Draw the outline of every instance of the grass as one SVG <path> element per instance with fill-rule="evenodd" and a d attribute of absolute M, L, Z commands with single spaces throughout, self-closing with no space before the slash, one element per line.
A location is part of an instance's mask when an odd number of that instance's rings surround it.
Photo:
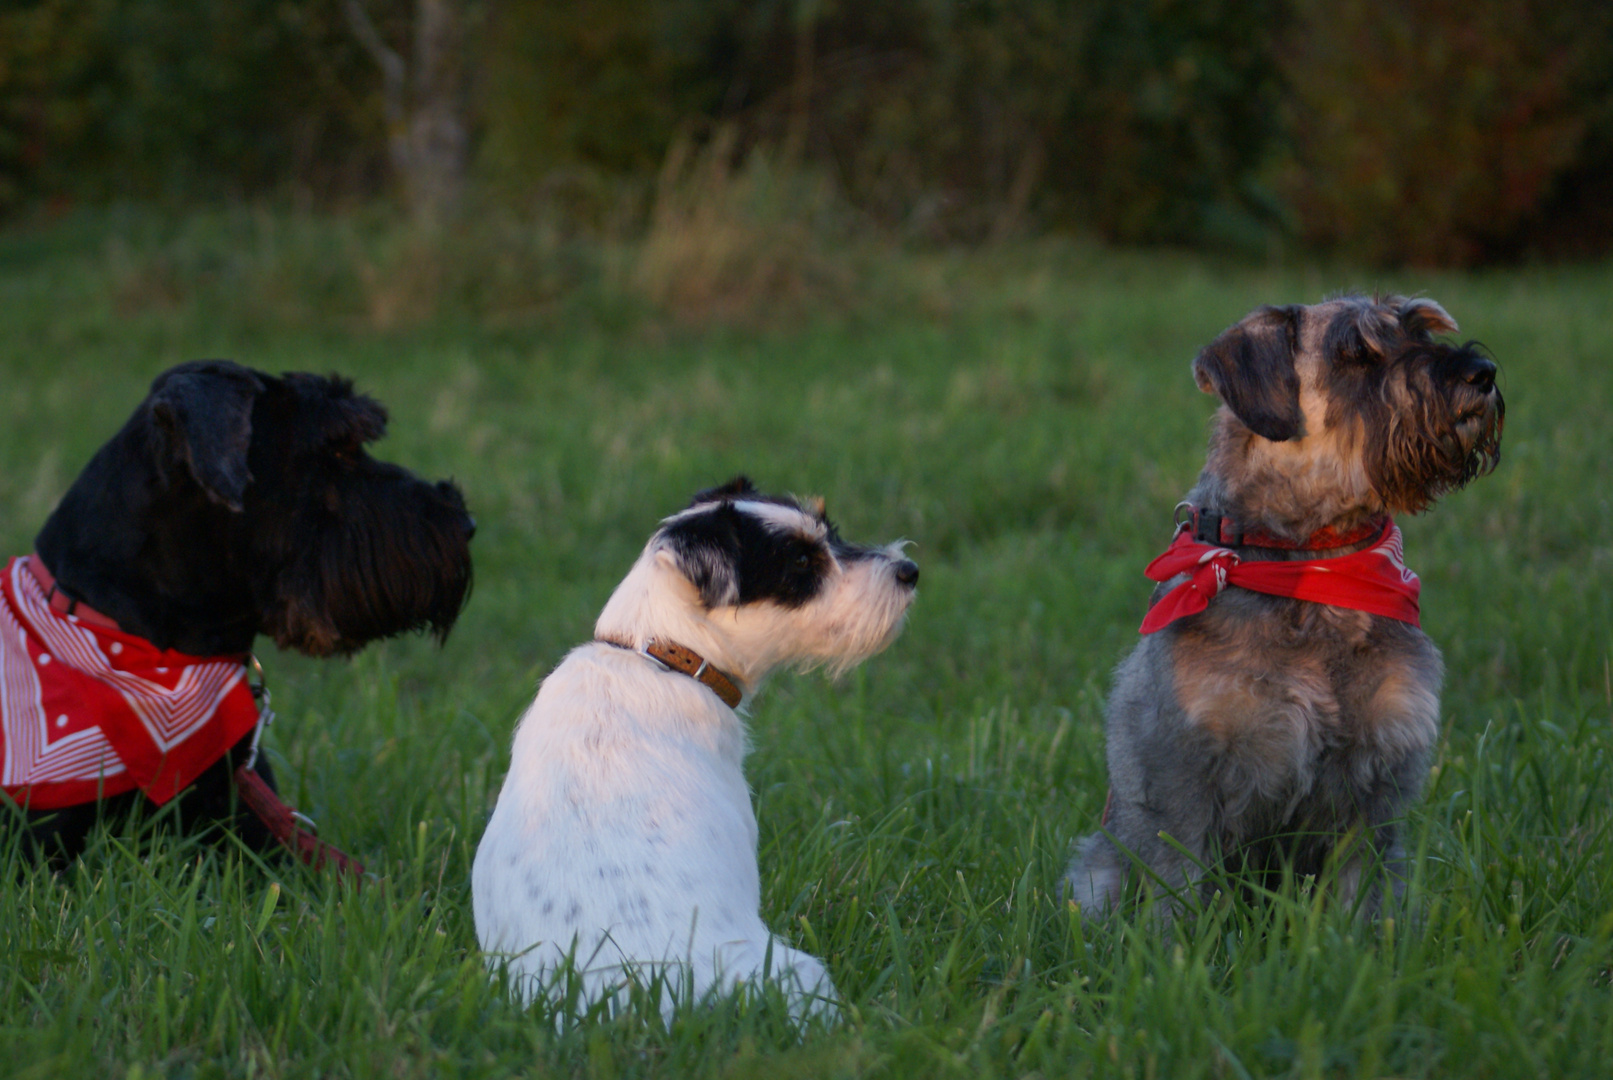
<path fill-rule="evenodd" d="M 399 239 L 380 224 L 236 213 L 167 224 L 135 214 L 87 216 L 0 237 L 0 541 L 21 553 L 60 492 L 166 365 L 221 354 L 269 369 L 343 370 L 389 405 L 394 422 L 382 456 L 462 482 L 478 521 L 476 594 L 446 647 L 396 640 L 342 664 L 264 655 L 281 717 L 268 742 L 288 796 L 381 876 L 357 895 L 298 868 L 108 830 L 80 863 L 58 876 L 8 863 L 0 880 L 0 1047 L 10 1076 L 1147 1077 L 1604 1077 L 1613 1058 L 1613 776 L 1613 486 L 1608 445 L 1611 267 L 1442 275 L 1235 266 L 1184 256 L 1032 244 L 967 255 L 899 254 L 858 262 L 860 301 L 818 315 L 700 328 L 644 302 L 613 254 L 544 233 L 511 236 L 476 269 L 452 239 Z M 1194 349 L 1257 303 L 1311 300 L 1342 287 L 1420 290 L 1442 301 L 1502 362 L 1510 415 L 1501 470 L 1406 526 L 1408 559 L 1424 578 L 1425 624 L 1448 661 L 1444 734 L 1429 791 L 1408 825 L 1420 854 L 1410 919 L 1354 923 L 1300 881 L 1264 903 L 1225 902 L 1167 931 L 1145 918 L 1086 928 L 1052 894 L 1074 837 L 1094 827 L 1105 793 L 1101 712 L 1111 666 L 1132 642 L 1148 588 L 1140 568 L 1168 539 L 1171 508 L 1200 465 L 1210 406 L 1186 373 Z M 484 972 L 469 913 L 469 861 L 505 769 L 512 724 L 544 673 L 580 639 L 658 518 L 704 486 L 743 470 L 767 488 L 822 494 L 851 538 L 914 538 L 924 577 L 909 628 L 893 648 L 838 684 L 785 675 L 765 689 L 751 719 L 765 919 L 827 962 L 848 1004 L 844 1025 L 797 1034 L 765 998 L 698 1013 L 564 1020 L 516 1004 Z M 404 302 L 377 316 L 376 298 L 409 273 Z"/>

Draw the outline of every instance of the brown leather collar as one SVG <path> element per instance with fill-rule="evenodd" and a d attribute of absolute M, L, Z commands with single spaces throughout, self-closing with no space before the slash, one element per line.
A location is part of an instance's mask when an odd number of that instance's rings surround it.
<path fill-rule="evenodd" d="M 1251 547 L 1284 550 L 1311 551 L 1333 550 L 1372 540 L 1382 534 L 1387 518 L 1375 517 L 1348 531 L 1342 531 L 1329 527 L 1316 531 L 1303 541 L 1293 541 L 1262 530 L 1242 530 L 1230 515 L 1184 502 L 1177 505 L 1178 529 L 1187 528 L 1196 541 L 1224 547 Z M 1181 517 L 1184 509 L 1189 512 L 1186 518 Z"/>
<path fill-rule="evenodd" d="M 55 577 L 36 552 L 28 557 L 26 565 L 47 596 L 50 607 L 60 614 L 76 617 L 79 621 L 113 630 L 121 630 L 116 621 L 70 596 L 58 586 Z"/>
<path fill-rule="evenodd" d="M 641 650 L 634 650 L 630 645 L 607 638 L 598 638 L 601 642 L 632 651 L 639 651 L 653 659 L 669 670 L 684 674 L 706 686 L 730 708 L 738 708 L 743 696 L 736 679 L 711 665 L 698 653 L 675 643 L 652 640 Z"/>

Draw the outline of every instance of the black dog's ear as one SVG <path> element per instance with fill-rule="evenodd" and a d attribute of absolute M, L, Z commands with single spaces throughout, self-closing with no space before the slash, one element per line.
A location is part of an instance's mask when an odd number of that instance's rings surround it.
<path fill-rule="evenodd" d="M 1299 380 L 1295 365 L 1297 325 L 1293 309 L 1268 307 L 1257 311 L 1213 340 L 1193 362 L 1194 379 L 1201 390 L 1217 394 L 1237 418 L 1256 434 L 1271 441 L 1286 441 L 1303 434 L 1303 418 L 1299 398 Z"/>
<path fill-rule="evenodd" d="M 705 513 L 693 514 L 677 519 L 663 529 L 659 557 L 694 585 L 707 609 L 735 604 L 739 599 L 740 513 L 725 504 Z"/>
<path fill-rule="evenodd" d="M 265 386 L 252 371 L 223 360 L 181 365 L 157 377 L 148 400 L 152 420 L 166 438 L 167 463 L 183 464 L 210 499 L 236 512 L 242 511 L 241 497 L 252 480 L 247 461 L 253 401 Z"/>
<path fill-rule="evenodd" d="M 319 449 L 331 442 L 364 445 L 380 440 L 385 435 L 389 417 L 384 405 L 367 395 L 356 392 L 351 379 L 336 373 L 324 376 L 305 372 L 283 372 L 281 382 L 298 396 L 300 412 L 307 418 L 308 444 L 300 448 L 305 451 Z"/>
<path fill-rule="evenodd" d="M 740 499 L 758 494 L 757 490 L 749 478 L 742 474 L 734 477 L 722 485 L 698 492 L 692 499 L 688 507 L 692 508 L 702 504 Z"/>

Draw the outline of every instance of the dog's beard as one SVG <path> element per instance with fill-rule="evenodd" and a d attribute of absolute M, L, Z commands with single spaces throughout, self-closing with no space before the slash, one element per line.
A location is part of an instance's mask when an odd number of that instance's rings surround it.
<path fill-rule="evenodd" d="M 900 635 L 914 596 L 913 588 L 896 583 L 891 567 L 892 561 L 904 558 L 903 544 L 889 545 L 880 555 L 858 560 L 848 565 L 837 587 L 826 597 L 822 623 L 834 629 L 836 646 L 814 660 L 808 661 L 808 667 L 823 663 L 831 677 L 837 678 L 866 659 L 884 650 Z"/>
<path fill-rule="evenodd" d="M 315 542 L 308 543 L 295 561 L 280 572 L 274 583 L 274 595 L 264 627 L 280 646 L 318 657 L 350 654 L 377 640 L 411 632 L 427 632 L 440 642 L 446 638 L 468 598 L 471 586 L 471 566 L 466 535 L 451 505 L 433 510 L 418 506 L 393 507 L 391 512 L 374 512 L 334 524 Z"/>
<path fill-rule="evenodd" d="M 812 601 L 800 607 L 786 608 L 768 602 L 736 608 L 724 631 L 729 647 L 747 657 L 762 658 L 756 667 L 763 672 L 786 666 L 803 672 L 823 667 L 831 677 L 838 677 L 885 648 L 901 633 L 914 593 L 894 580 L 887 557 L 854 561 Z"/>
<path fill-rule="evenodd" d="M 1421 512 L 1441 497 L 1494 470 L 1500 462 L 1500 441 L 1504 425 L 1505 404 L 1497 390 L 1470 403 L 1458 403 L 1444 393 L 1424 395 L 1410 415 L 1392 411 L 1386 421 L 1369 425 L 1369 473 L 1373 486 L 1388 508 L 1410 513 Z"/>

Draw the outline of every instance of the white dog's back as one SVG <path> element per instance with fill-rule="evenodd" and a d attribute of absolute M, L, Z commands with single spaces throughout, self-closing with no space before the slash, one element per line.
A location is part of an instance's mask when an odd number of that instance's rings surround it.
<path fill-rule="evenodd" d="M 518 726 L 508 774 L 473 867 L 474 914 L 479 938 L 492 963 L 506 963 L 524 996 L 569 992 L 574 973 L 590 1003 L 633 981 L 703 998 L 741 984 L 771 979 L 789 996 L 796 1013 L 815 1011 L 836 997 L 824 965 L 773 937 L 761 920 L 756 824 L 742 770 L 747 738 L 738 709 L 772 669 L 826 664 L 841 670 L 882 649 L 900 631 L 919 572 L 897 544 L 869 549 L 842 540 L 820 505 L 762 495 L 742 479 L 698 495 L 688 509 L 664 520 L 599 617 L 595 641 L 573 650 L 544 683 Z"/>
<path fill-rule="evenodd" d="M 477 853 L 473 874 L 475 921 L 485 949 L 505 956 L 526 996 L 538 990 L 571 956 L 589 997 L 595 1000 L 635 972 L 642 978 L 664 963 L 669 985 L 680 985 L 691 975 L 696 994 L 729 987 L 758 968 L 772 938 L 760 919 L 755 820 L 742 770 L 746 736 L 738 716 L 694 680 L 661 670 L 642 654 L 592 642 L 573 651 L 544 683 L 516 732 L 510 773 Z M 802 989 L 811 992 L 824 974 L 818 962 L 775 942 L 771 966 L 776 973 L 794 968 Z M 792 955 L 810 962 L 811 971 L 791 962 Z"/>

